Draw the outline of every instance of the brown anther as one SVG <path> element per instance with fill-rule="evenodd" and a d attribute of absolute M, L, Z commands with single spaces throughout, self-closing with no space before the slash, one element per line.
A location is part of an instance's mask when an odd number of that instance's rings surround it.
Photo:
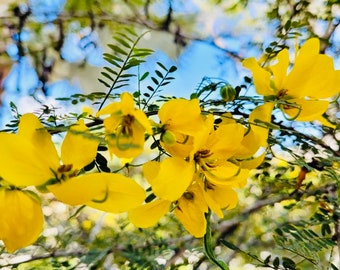
<path fill-rule="evenodd" d="M 65 173 L 71 171 L 71 170 L 73 166 L 73 164 L 65 164 L 61 165 L 58 169 L 58 172 L 61 173 Z"/>
<path fill-rule="evenodd" d="M 133 131 L 131 127 L 135 119 L 134 116 L 128 114 L 128 115 L 123 116 L 122 122 L 121 123 L 122 129 L 122 133 L 123 135 L 127 135 L 131 136 L 133 135 Z"/>
<path fill-rule="evenodd" d="M 277 94 L 278 98 L 282 99 L 280 98 L 282 98 L 287 94 L 288 90 L 286 89 L 281 89 L 280 91 L 279 89 L 278 96 Z"/>
<path fill-rule="evenodd" d="M 196 152 L 194 156 L 194 160 L 197 161 L 201 158 L 206 158 L 212 155 L 213 154 L 209 151 L 211 150 L 205 149 L 204 150 L 200 150 Z"/>

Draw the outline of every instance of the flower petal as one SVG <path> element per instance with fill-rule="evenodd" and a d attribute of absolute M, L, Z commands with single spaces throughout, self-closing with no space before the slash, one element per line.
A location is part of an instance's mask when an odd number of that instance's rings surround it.
<path fill-rule="evenodd" d="M 252 71 L 254 82 L 255 87 L 257 93 L 266 96 L 270 95 L 274 95 L 275 93 L 271 87 L 270 88 L 270 83 L 271 73 L 266 70 L 259 65 L 255 58 L 250 58 L 246 59 L 242 62 L 243 66 L 247 68 Z"/>
<path fill-rule="evenodd" d="M 133 158 L 139 156 L 143 152 L 144 148 L 144 139 L 145 131 L 143 127 L 137 123 L 133 123 L 130 127 L 132 131 L 132 135 L 127 134 L 123 134 L 122 132 L 115 134 L 107 134 L 106 139 L 110 153 L 115 155 L 120 158 Z"/>
<path fill-rule="evenodd" d="M 158 174 L 155 179 L 151 181 L 152 183 L 152 189 L 155 195 L 160 198 L 165 200 L 174 201 L 180 198 L 191 182 L 193 177 L 194 171 L 194 164 L 187 162 L 180 158 L 172 157 L 166 159 L 161 162 L 160 167 Z"/>
<path fill-rule="evenodd" d="M 12 253 L 16 250 L 32 244 L 36 241 L 42 231 L 44 220 L 40 204 L 31 194 L 25 191 L 17 190 L 7 190 L 3 188 L 0 188 L 0 238 L 4 243 L 8 251 Z"/>
<path fill-rule="evenodd" d="M 153 133 L 150 121 L 149 120 L 145 114 L 142 110 L 135 110 L 133 113 L 134 118 L 135 116 L 135 121 L 141 125 L 147 133 L 151 135 Z"/>
<path fill-rule="evenodd" d="M 133 97 L 130 93 L 126 92 L 123 92 L 120 97 L 121 99 L 121 107 L 123 115 L 131 114 L 135 109 L 134 106 L 134 102 Z"/>
<path fill-rule="evenodd" d="M 59 165 L 54 164 L 53 160 L 46 160 L 43 152 L 24 137 L 13 134 L 0 133 L 0 144 L 1 149 L 0 154 L 0 175 L 9 182 L 14 185 L 19 186 L 41 185 L 55 176 L 53 174 L 49 168 L 57 168 Z M 50 156 L 47 152 L 45 156 Z"/>
<path fill-rule="evenodd" d="M 273 78 L 275 87 L 275 90 L 279 90 L 283 88 L 284 82 L 287 76 L 287 73 L 290 62 L 289 57 L 289 52 L 287 49 L 283 49 L 278 53 L 277 57 L 278 63 L 274 65 L 270 66 L 270 68 L 273 74 Z"/>
<path fill-rule="evenodd" d="M 206 223 L 205 214 L 208 210 L 207 206 L 205 202 L 202 190 L 197 185 L 193 185 L 178 201 L 177 206 L 174 211 L 174 213 L 179 220 L 183 225 L 186 230 L 193 236 L 198 238 L 203 237 L 206 231 Z"/>
<path fill-rule="evenodd" d="M 160 218 L 166 214 L 169 210 L 171 203 L 170 201 L 159 199 L 158 199 L 148 203 L 147 203 L 136 208 L 130 211 L 128 216 L 131 223 L 138 227 L 143 228 L 145 228 L 153 226 L 158 222 Z"/>
<path fill-rule="evenodd" d="M 84 123 L 84 121 L 78 121 L 78 123 L 70 128 L 65 137 L 61 147 L 61 158 L 64 164 L 73 164 L 72 169 L 77 170 L 82 168 L 92 162 L 95 158 L 97 153 L 97 148 L 100 142 L 91 137 L 91 135 L 88 130 L 88 129 Z"/>
<path fill-rule="evenodd" d="M 166 102 L 159 110 L 158 115 L 160 119 L 162 124 L 164 124 L 166 129 L 187 135 L 194 135 L 201 130 L 204 125 L 204 121 L 201 115 L 201 111 L 198 99 L 187 100 L 185 99 L 173 99 Z"/>
<path fill-rule="evenodd" d="M 249 157 L 253 155 L 262 147 L 267 147 L 267 143 L 269 131 L 267 127 L 255 124 L 259 121 L 266 123 L 270 123 L 273 110 L 274 106 L 274 103 L 268 102 L 264 104 L 257 107 L 251 112 L 249 116 L 250 130 L 244 138 L 242 142 L 242 147 L 238 155 L 239 157 L 244 158 Z"/>
<path fill-rule="evenodd" d="M 108 188 L 108 182 L 112 175 L 105 173 L 93 173 L 70 178 L 57 184 L 49 185 L 48 184 L 47 189 L 53 193 L 57 199 L 65 203 L 73 206 L 87 203 L 98 196 L 98 195 L 105 194 Z"/>
<path fill-rule="evenodd" d="M 212 135 L 208 139 L 207 143 L 205 147 L 214 153 L 213 157 L 218 159 L 222 159 L 226 160 L 232 156 L 238 151 L 241 146 L 241 143 L 243 139 L 244 133 L 244 127 L 240 124 L 235 124 L 232 123 L 228 124 L 224 124 L 219 126 L 216 131 L 212 132 Z"/>
<path fill-rule="evenodd" d="M 122 114 L 121 111 L 121 102 L 112 102 L 96 113 L 97 118 L 98 116 L 111 114 L 112 115 L 118 116 Z"/>
<path fill-rule="evenodd" d="M 280 107 L 282 111 L 294 120 L 303 121 L 312 121 L 321 116 L 327 109 L 329 105 L 329 101 L 321 100 L 314 100 L 296 99 L 292 99 L 288 101 L 295 105 L 290 106 L 288 105 L 286 106 L 284 105 Z"/>
<path fill-rule="evenodd" d="M 142 169 L 144 177 L 145 177 L 150 185 L 153 185 L 156 178 L 159 172 L 160 168 L 160 162 L 153 161 L 149 161 L 144 164 Z"/>
<path fill-rule="evenodd" d="M 36 149 L 36 154 L 39 153 L 39 157 L 35 158 L 40 160 L 46 164 L 50 164 L 51 168 L 55 168 L 59 166 L 59 156 L 55 147 L 52 141 L 51 136 L 47 130 L 45 130 L 38 117 L 33 114 L 29 113 L 24 115 L 20 118 L 20 122 L 18 128 L 18 136 L 23 139 L 27 139 Z"/>
<path fill-rule="evenodd" d="M 234 190 L 227 186 L 213 186 L 213 187 L 206 189 L 204 193 L 204 197 L 209 207 L 218 217 L 222 218 L 225 216 L 224 215 L 221 209 L 231 209 L 235 208 L 238 202 L 238 198 L 237 194 Z"/>
<path fill-rule="evenodd" d="M 103 211 L 114 213 L 119 213 L 124 212 L 137 207 L 142 204 L 146 196 L 144 189 L 139 185 L 132 179 L 124 176 L 120 174 L 107 174 L 108 184 L 107 191 L 104 192 L 90 202 L 86 203 L 86 205 Z M 101 200 L 104 202 L 97 202 Z"/>

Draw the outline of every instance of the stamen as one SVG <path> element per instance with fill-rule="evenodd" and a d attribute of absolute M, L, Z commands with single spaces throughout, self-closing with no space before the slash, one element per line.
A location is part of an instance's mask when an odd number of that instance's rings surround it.
<path fill-rule="evenodd" d="M 289 89 L 281 89 L 280 91 L 279 89 L 278 96 L 277 94 L 278 98 L 282 99 L 280 98 L 282 98 L 287 94 L 288 90 Z"/>
<path fill-rule="evenodd" d="M 60 166 L 57 171 L 60 173 L 65 173 L 71 171 L 71 170 L 73 166 L 73 164 L 64 164 Z"/>

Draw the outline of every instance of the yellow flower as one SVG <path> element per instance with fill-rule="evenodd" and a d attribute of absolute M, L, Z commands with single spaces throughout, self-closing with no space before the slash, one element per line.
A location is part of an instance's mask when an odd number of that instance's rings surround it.
<path fill-rule="evenodd" d="M 215 131 L 211 122 L 210 132 L 206 132 L 206 136 L 201 136 L 200 143 L 196 152 L 192 154 L 190 159 L 184 159 L 177 157 L 169 157 L 158 163 L 153 161 L 146 163 L 143 167 L 143 172 L 146 178 L 149 182 L 155 195 L 160 198 L 165 200 L 174 201 L 181 197 L 190 185 L 196 172 L 202 173 L 207 181 L 215 185 L 220 185 L 232 187 L 239 187 L 244 185 L 248 174 L 248 169 L 241 168 L 234 157 L 238 152 L 243 139 L 245 130 L 243 126 L 239 124 L 227 124 L 219 126 Z"/>
<path fill-rule="evenodd" d="M 3 149 L 0 154 L 0 175 L 8 182 L 16 186 L 38 186 L 48 184 L 60 183 L 76 176 L 79 170 L 94 160 L 99 142 L 93 139 L 85 137 L 87 133 L 87 128 L 83 121 L 79 121 L 75 126 L 71 127 L 65 138 L 61 147 L 61 162 L 56 149 L 52 141 L 51 136 L 44 128 L 39 119 L 34 114 L 24 114 L 20 120 L 18 134 L 14 134 L 0 133 L 1 148 Z M 79 189 L 77 193 L 81 193 Z M 54 187 L 50 185 L 47 187 Z"/>
<path fill-rule="evenodd" d="M 131 158 L 136 157 L 141 154 L 144 148 L 144 141 L 145 133 L 152 134 L 152 130 L 150 122 L 143 111 L 135 108 L 133 98 L 131 94 L 125 92 L 121 94 L 121 102 L 113 102 L 98 112 L 96 116 L 107 115 L 111 115 L 103 120 L 106 133 L 106 139 L 110 152 L 121 158 Z"/>
<path fill-rule="evenodd" d="M 183 99 L 173 99 L 166 102 L 160 109 L 158 113 L 162 128 L 161 143 L 162 145 L 171 155 L 183 158 L 187 158 L 190 154 L 197 146 L 199 135 L 205 132 L 204 130 L 206 127 L 204 120 L 201 114 L 201 111 L 198 99 L 187 100 Z"/>
<path fill-rule="evenodd" d="M 237 204 L 237 195 L 233 188 L 243 186 L 246 182 L 248 174 L 248 169 L 242 168 L 234 156 L 239 153 L 246 129 L 241 125 L 231 121 L 214 128 L 212 119 L 208 117 L 205 122 L 210 128 L 205 129 L 206 134 L 200 134 L 196 151 L 187 158 L 173 157 L 166 158 L 160 162 L 152 161 L 146 163 L 143 167 L 143 174 L 151 186 L 153 192 L 157 199 L 140 206 L 129 212 L 130 221 L 138 227 L 148 227 L 156 224 L 159 219 L 168 212 L 170 207 L 173 206 L 175 214 L 189 233 L 196 237 L 202 237 L 205 233 L 205 228 L 206 224 L 205 215 L 209 208 L 213 210 L 219 217 L 223 217 L 222 209 L 233 209 Z"/>
<path fill-rule="evenodd" d="M 198 238 L 204 236 L 206 229 L 206 223 L 205 214 L 208 210 L 208 207 L 204 199 L 203 192 L 196 182 L 188 188 L 178 200 L 171 202 L 171 201 L 158 198 L 150 202 L 140 206 L 130 211 L 129 212 L 129 221 L 138 227 L 143 228 L 154 226 L 159 220 L 163 216 L 170 210 L 171 205 L 175 206 L 174 213 L 175 215 L 189 233 Z"/>
<path fill-rule="evenodd" d="M 72 126 L 66 135 L 61 147 L 61 163 L 55 147 L 51 139 L 51 135 L 46 131 L 36 116 L 32 114 L 24 114 L 20 121 L 18 134 L 14 134 L 0 133 L 1 148 L 3 149 L 0 154 L 0 175 L 10 183 L 17 186 L 44 186 L 51 192 L 62 202 L 72 205 L 76 205 L 89 203 L 94 199 L 101 198 L 103 205 L 98 204 L 98 208 L 103 208 L 106 201 L 109 202 L 112 196 L 119 192 L 130 194 L 130 196 L 121 196 L 121 203 L 126 205 L 126 209 L 119 207 L 118 211 L 125 211 L 138 204 L 142 203 L 145 194 L 138 184 L 128 180 L 123 185 L 119 174 L 93 173 L 82 175 L 78 175 L 80 170 L 95 159 L 99 142 L 92 138 L 88 130 L 83 121 L 79 121 L 76 125 Z M 97 206 L 94 203 L 92 207 Z"/>
<path fill-rule="evenodd" d="M 38 199 L 31 193 L 32 192 L 14 189 L 8 189 L 0 186 L 0 238 L 4 243 L 8 251 L 11 252 L 29 245 L 35 242 L 39 236 L 43 228 L 44 219 L 43 218 L 43 214 Z"/>
<path fill-rule="evenodd" d="M 260 94 L 266 96 L 269 100 L 278 102 L 280 109 L 291 119 L 295 119 L 299 121 L 310 121 L 317 120 L 326 125 L 333 126 L 321 116 L 327 110 L 329 103 L 328 99 L 339 93 L 340 85 L 340 70 L 334 70 L 333 59 L 329 56 L 319 53 L 320 47 L 320 41 L 316 38 L 311 38 L 304 44 L 296 55 L 293 67 L 289 70 L 290 63 L 288 50 L 284 49 L 276 56 L 277 63 L 266 68 L 261 67 L 255 58 L 249 58 L 243 61 L 243 65 L 252 71 L 256 90 Z"/>
<path fill-rule="evenodd" d="M 242 124 L 234 123 L 233 123 L 219 125 L 216 129 L 212 129 L 211 131 L 204 141 L 202 141 L 199 150 L 194 154 L 193 159 L 199 172 L 203 173 L 206 180 L 215 185 L 220 185 L 234 187 L 239 187 L 244 185 L 248 174 L 248 170 L 240 167 L 239 163 L 235 158 L 241 148 L 244 137 L 245 130 Z"/>

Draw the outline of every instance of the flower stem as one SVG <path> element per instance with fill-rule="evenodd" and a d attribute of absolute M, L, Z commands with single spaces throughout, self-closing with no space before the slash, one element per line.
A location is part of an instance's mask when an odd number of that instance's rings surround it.
<path fill-rule="evenodd" d="M 206 227 L 206 232 L 203 239 L 204 243 L 204 250 L 206 255 L 212 263 L 213 263 L 221 269 L 224 270 L 230 270 L 227 264 L 222 261 L 217 259 L 215 256 L 212 245 L 211 229 L 210 224 L 210 219 L 211 213 L 210 208 L 208 212 L 206 215 L 207 226 Z"/>

